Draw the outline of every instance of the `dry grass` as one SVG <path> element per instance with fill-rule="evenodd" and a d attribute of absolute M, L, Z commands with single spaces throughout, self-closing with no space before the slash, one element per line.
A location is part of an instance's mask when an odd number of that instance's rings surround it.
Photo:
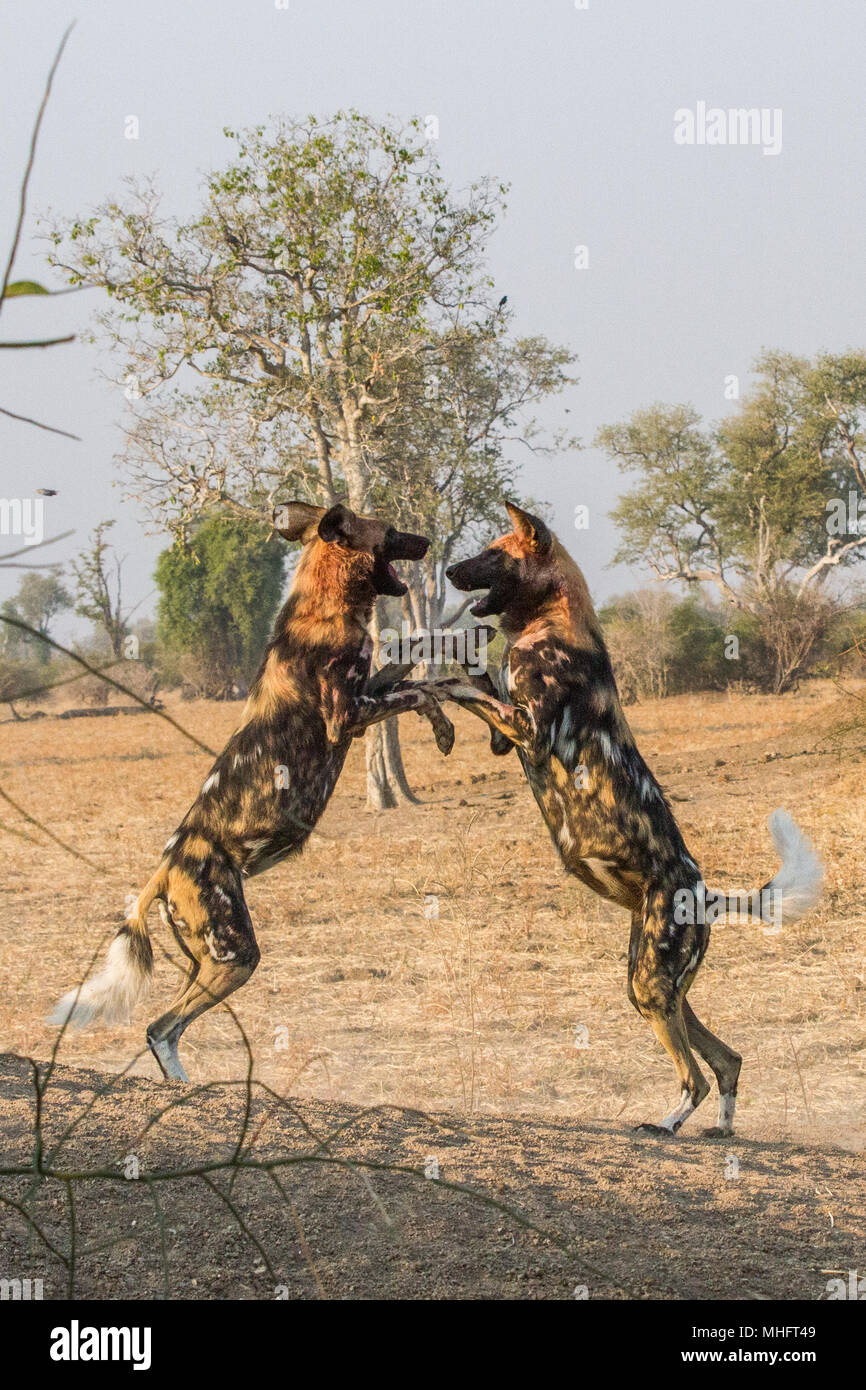
<path fill-rule="evenodd" d="M 426 724 L 403 719 L 407 769 L 424 805 L 374 816 L 363 809 L 363 749 L 356 745 L 327 814 L 303 857 L 250 883 L 248 897 L 264 955 L 259 971 L 233 1002 L 252 1041 L 260 1077 L 283 1093 L 362 1103 L 397 1102 L 430 1110 L 524 1113 L 626 1124 L 657 1118 L 674 1098 L 674 1071 L 624 994 L 628 919 L 564 876 L 515 758 L 492 759 L 479 723 L 458 714 L 458 743 L 450 760 L 440 759 Z M 747 1136 L 816 1138 L 862 1149 L 866 1135 L 866 915 L 863 902 L 864 748 L 826 742 L 837 691 L 815 684 L 789 697 L 679 697 L 629 711 L 642 749 L 671 794 L 687 840 L 711 886 L 756 887 L 774 868 L 765 817 L 776 804 L 790 808 L 828 862 L 827 894 L 819 911 L 775 937 L 754 926 L 719 927 L 691 997 L 704 1021 L 745 1055 L 739 1129 Z M 7 886 L 0 979 L 0 1049 L 47 1056 L 54 1035 L 41 1021 L 50 1003 L 84 971 L 98 942 L 116 927 L 126 894 L 140 888 L 200 783 L 207 759 L 160 720 L 142 717 L 5 724 L 0 729 L 0 786 L 106 871 L 96 874 L 39 835 L 4 805 L 0 817 Z M 155 997 L 132 1028 L 82 1033 L 64 1042 L 65 1063 L 118 1070 L 143 1043 L 144 1022 L 160 1010 L 175 986 L 169 965 L 157 969 Z M 187 1068 L 197 1081 L 241 1075 L 246 1062 L 236 1030 L 222 1010 L 192 1026 L 181 1045 Z M 197 702 L 168 708 L 201 739 L 218 748 L 237 720 L 238 706 Z M 156 1064 L 142 1057 L 132 1072 L 153 1076 Z M 153 936 L 170 946 L 154 914 Z"/>

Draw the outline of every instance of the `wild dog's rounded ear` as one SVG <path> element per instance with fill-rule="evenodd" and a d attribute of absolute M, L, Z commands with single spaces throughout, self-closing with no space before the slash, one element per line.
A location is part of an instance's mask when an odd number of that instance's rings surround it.
<path fill-rule="evenodd" d="M 321 518 L 318 525 L 318 535 L 324 541 L 352 547 L 357 519 L 355 513 L 341 503 L 337 503 L 326 512 Z"/>
<path fill-rule="evenodd" d="M 522 541 L 539 554 L 545 554 L 551 549 L 553 541 L 551 532 L 543 521 L 525 511 L 513 503 L 506 501 L 505 506 L 514 527 L 514 531 Z"/>
<path fill-rule="evenodd" d="M 325 508 L 300 501 L 291 501 L 275 505 L 273 513 L 273 528 L 287 541 L 299 541 L 308 542 L 316 533 L 316 529 L 325 512 Z"/>

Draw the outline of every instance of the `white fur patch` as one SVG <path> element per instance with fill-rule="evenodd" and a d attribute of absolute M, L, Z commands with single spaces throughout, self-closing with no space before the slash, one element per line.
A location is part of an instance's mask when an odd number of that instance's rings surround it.
<path fill-rule="evenodd" d="M 646 776 L 642 780 L 640 796 L 642 801 L 648 801 L 658 796 L 657 788 L 653 784 Z"/>
<path fill-rule="evenodd" d="M 171 1079 L 189 1083 L 189 1078 L 178 1056 L 177 1044 L 173 1044 L 166 1040 L 150 1044 L 151 1049 L 160 1061 L 166 1076 Z"/>
<path fill-rule="evenodd" d="M 232 951 L 226 951 L 220 954 L 217 948 L 215 937 L 213 931 L 207 931 L 204 937 L 209 952 L 213 960 L 219 963 L 223 963 L 235 959 L 236 952 Z"/>
<path fill-rule="evenodd" d="M 768 823 L 776 850 L 781 860 L 781 866 L 762 894 L 761 919 L 772 925 L 793 922 L 810 910 L 816 903 L 822 890 L 824 873 L 823 866 L 812 845 L 787 812 L 780 808 L 771 813 Z"/>
<path fill-rule="evenodd" d="M 684 1087 L 680 1101 L 673 1111 L 661 1121 L 661 1127 L 667 1129 L 672 1133 L 677 1131 L 685 1121 L 693 1112 L 695 1107 L 688 1092 Z"/>
<path fill-rule="evenodd" d="M 211 774 L 202 785 L 201 792 L 206 793 L 212 789 L 218 788 L 220 775 L 218 771 Z"/>
<path fill-rule="evenodd" d="M 132 952 L 127 934 L 116 936 L 109 948 L 104 968 L 79 988 L 70 991 L 61 998 L 47 1020 L 50 1025 L 60 1026 L 68 1022 L 72 1027 L 80 1028 L 99 1018 L 107 1024 L 128 1023 L 133 1008 L 146 993 L 149 983 L 149 971 L 143 969 Z"/>
<path fill-rule="evenodd" d="M 688 963 L 677 978 L 675 983 L 677 989 L 690 972 L 694 970 L 700 958 L 700 952 L 695 950 L 692 954 Z"/>
<path fill-rule="evenodd" d="M 616 861 L 589 857 L 583 858 L 581 862 L 585 864 L 596 879 L 600 882 L 610 891 L 615 891 L 620 886 L 610 871 L 617 867 Z"/>
<path fill-rule="evenodd" d="M 576 842 L 567 821 L 564 821 L 559 832 L 559 841 L 561 845 L 565 850 L 569 850 L 573 848 Z"/>
<path fill-rule="evenodd" d="M 736 1096 L 719 1094 L 718 1128 L 728 1133 L 732 1132 L 736 1103 Z"/>
<path fill-rule="evenodd" d="M 577 742 L 573 728 L 573 721 L 571 709 L 567 705 L 563 710 L 559 723 L 554 725 L 551 734 L 551 745 L 555 753 L 563 764 L 568 767 L 573 760 L 577 750 Z"/>
<path fill-rule="evenodd" d="M 622 762 L 622 755 L 619 747 L 613 744 L 608 734 L 602 730 L 597 730 L 594 735 L 600 745 L 605 756 L 611 763 L 618 764 Z"/>

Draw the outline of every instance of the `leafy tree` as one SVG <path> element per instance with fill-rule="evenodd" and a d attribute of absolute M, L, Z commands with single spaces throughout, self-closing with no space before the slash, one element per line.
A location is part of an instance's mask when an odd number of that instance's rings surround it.
<path fill-rule="evenodd" d="M 866 438 L 866 354 L 820 355 L 813 361 L 768 351 L 756 363 L 757 381 L 736 412 L 716 427 L 705 427 L 692 407 L 656 405 L 599 432 L 597 441 L 637 482 L 612 511 L 624 537 L 615 559 L 647 564 L 662 581 L 714 585 L 727 606 L 749 619 L 767 660 L 763 685 L 778 692 L 790 687 L 810 662 L 838 604 L 825 585 L 830 575 L 864 558 L 866 529 L 849 516 L 848 495 L 866 496 L 862 459 Z M 833 524 L 844 501 L 846 514 L 841 526 Z"/>
<path fill-rule="evenodd" d="M 568 357 L 539 339 L 510 342 L 504 308 L 494 306 L 482 258 L 486 239 L 502 206 L 504 187 L 482 179 L 457 198 L 450 193 L 417 120 L 402 126 L 349 111 L 322 121 L 312 117 L 229 135 L 237 154 L 227 168 L 208 177 L 199 214 L 181 225 L 163 216 L 153 187 L 135 187 L 126 203 L 108 202 L 92 216 L 53 229 L 54 262 L 76 284 L 100 285 L 112 298 L 99 323 L 124 364 L 122 374 L 134 413 L 124 457 L 135 495 L 176 526 L 215 507 L 268 520 L 275 501 L 294 494 L 328 505 L 342 492 L 357 511 L 380 505 L 405 526 L 418 514 L 452 515 L 449 545 L 457 545 L 473 497 L 481 514 L 498 481 L 514 472 L 501 456 L 501 446 L 530 403 L 565 383 Z M 379 725 L 368 733 L 368 786 L 373 804 L 394 803 L 400 772 L 396 728 Z M 419 619 L 442 594 L 440 554 L 438 585 L 423 568 L 413 577 L 412 608 Z M 391 754 L 380 758 L 387 789 L 370 755 L 390 742 Z M 446 411 L 448 399 L 464 404 L 459 419 Z"/>
<path fill-rule="evenodd" d="M 512 448 L 516 443 L 545 457 L 577 443 L 562 432 L 543 432 L 530 413 L 535 404 L 571 385 L 572 354 L 540 337 L 514 338 L 510 317 L 500 310 L 468 331 L 442 333 L 434 354 L 406 385 L 407 408 L 376 446 L 375 494 L 381 493 L 383 506 L 396 504 L 406 525 L 432 536 L 432 544 L 409 591 L 409 615 L 415 626 L 430 629 L 452 623 L 473 600 L 469 597 L 446 615 L 446 567 L 502 530 L 502 496 L 519 496 L 519 467 Z"/>
<path fill-rule="evenodd" d="M 21 578 L 15 596 L 3 603 L 0 612 L 25 622 L 45 636 L 50 636 L 51 625 L 58 614 L 72 606 L 71 596 L 59 578 L 52 574 L 28 573 Z M 16 630 L 4 624 L 4 641 L 7 645 L 7 654 L 14 654 L 13 648 L 20 645 L 32 650 L 34 656 L 40 663 L 47 664 L 51 656 L 51 650 L 48 644 L 22 634 L 16 635 Z"/>
<path fill-rule="evenodd" d="M 721 605 L 708 603 L 699 591 L 691 589 L 683 600 L 675 605 L 670 615 L 670 627 L 675 652 L 673 678 L 675 690 L 722 689 L 733 680 L 741 679 L 742 673 L 725 655 L 724 638 L 730 634 L 736 635 L 736 621 L 731 625 L 730 612 Z"/>
<path fill-rule="evenodd" d="M 618 598 L 613 598 L 600 608 L 599 614 L 621 695 L 628 702 L 646 699 L 662 698 L 674 692 L 672 677 L 676 654 L 676 647 L 671 620 L 677 603 L 671 594 L 651 589 L 643 589 Z"/>
<path fill-rule="evenodd" d="M 170 665 L 202 694 L 217 698 L 229 697 L 235 684 L 243 685 L 251 678 L 268 638 L 283 587 L 285 546 L 256 524 L 213 515 L 194 525 L 185 544 L 181 540 L 161 553 L 154 573 L 160 592 L 157 614 L 157 641 Z"/>

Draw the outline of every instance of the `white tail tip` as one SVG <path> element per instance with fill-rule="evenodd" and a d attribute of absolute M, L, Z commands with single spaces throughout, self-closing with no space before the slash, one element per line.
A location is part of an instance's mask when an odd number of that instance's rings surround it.
<path fill-rule="evenodd" d="M 768 823 L 775 848 L 781 860 L 780 868 L 763 892 L 769 895 L 769 912 L 762 911 L 762 919 L 778 925 L 782 919 L 786 924 L 800 918 L 815 905 L 819 898 L 823 887 L 824 871 L 822 863 L 810 842 L 787 812 L 780 808 L 770 814 Z"/>
<path fill-rule="evenodd" d="M 128 1023 L 133 1008 L 146 991 L 150 973 L 143 969 L 130 947 L 129 934 L 121 933 L 114 940 L 109 948 L 105 965 L 99 973 L 80 987 L 67 992 L 59 1001 L 46 1021 L 49 1025 L 60 1026 L 67 1024 L 80 1029 L 98 1018 L 109 1024 Z"/>

